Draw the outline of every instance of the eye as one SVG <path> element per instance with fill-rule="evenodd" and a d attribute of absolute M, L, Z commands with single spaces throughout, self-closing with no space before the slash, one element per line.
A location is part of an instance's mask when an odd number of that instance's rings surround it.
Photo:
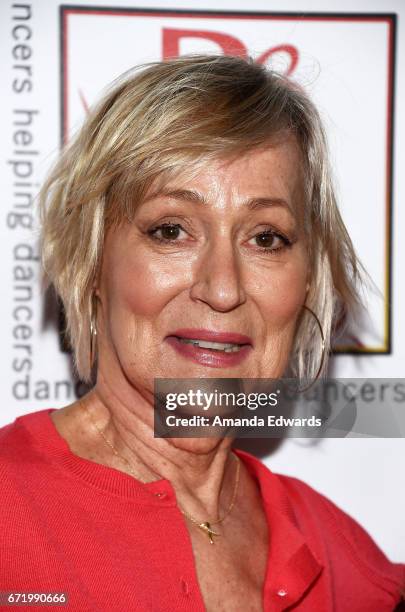
<path fill-rule="evenodd" d="M 255 245 L 261 249 L 262 251 L 275 253 L 291 246 L 292 242 L 286 237 L 272 230 L 267 230 L 255 235 L 251 240 L 255 241 Z"/>
<path fill-rule="evenodd" d="M 163 223 L 151 229 L 147 232 L 150 237 L 161 242 L 172 242 L 177 240 L 182 232 L 186 233 L 180 224 L 167 223 Z"/>

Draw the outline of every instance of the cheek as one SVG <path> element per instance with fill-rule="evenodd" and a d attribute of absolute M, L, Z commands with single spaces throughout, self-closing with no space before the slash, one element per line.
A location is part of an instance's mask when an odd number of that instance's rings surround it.
<path fill-rule="evenodd" d="M 125 311 L 133 317 L 147 318 L 160 312 L 164 307 L 181 288 L 187 280 L 188 276 L 184 264 L 176 266 L 163 256 L 151 256 L 150 252 L 146 253 L 141 249 L 132 252 L 130 257 L 118 257 L 111 264 L 112 273 L 108 275 L 109 280 L 106 294 L 109 296 L 110 310 Z"/>
<path fill-rule="evenodd" d="M 257 289 L 257 300 L 268 328 L 281 331 L 282 329 L 293 327 L 298 316 L 305 301 L 306 293 L 306 289 L 307 267 L 305 258 L 296 262 L 292 262 L 275 268 L 266 275 L 265 288 L 263 291 L 263 277 L 256 283 Z"/>

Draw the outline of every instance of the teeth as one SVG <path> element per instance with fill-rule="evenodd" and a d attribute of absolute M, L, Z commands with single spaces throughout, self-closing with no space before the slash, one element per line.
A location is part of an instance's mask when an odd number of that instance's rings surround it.
<path fill-rule="evenodd" d="M 232 352 L 237 352 L 240 350 L 241 346 L 237 344 L 227 343 L 210 342 L 201 340 L 189 339 L 183 338 L 179 338 L 180 341 L 187 344 L 192 344 L 201 348 L 206 348 L 214 350 L 222 351 L 231 353 Z"/>

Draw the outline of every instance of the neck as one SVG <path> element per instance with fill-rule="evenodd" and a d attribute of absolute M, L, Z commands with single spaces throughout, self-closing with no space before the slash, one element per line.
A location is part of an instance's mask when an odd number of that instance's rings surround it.
<path fill-rule="evenodd" d="M 99 456 L 103 457 L 105 463 L 137 477 L 141 481 L 148 482 L 163 478 L 169 480 L 175 491 L 179 503 L 188 513 L 200 518 L 221 516 L 229 506 L 235 485 L 236 471 L 236 461 L 229 455 L 233 439 L 229 437 L 219 438 L 155 438 L 153 427 L 153 398 L 128 384 L 126 388 L 120 384 L 120 395 L 114 390 L 100 370 L 95 389 L 82 400 L 87 409 L 88 414 L 83 409 L 83 415 L 93 448 L 97 447 Z M 96 430 L 101 429 L 119 455 L 119 458 Z"/>

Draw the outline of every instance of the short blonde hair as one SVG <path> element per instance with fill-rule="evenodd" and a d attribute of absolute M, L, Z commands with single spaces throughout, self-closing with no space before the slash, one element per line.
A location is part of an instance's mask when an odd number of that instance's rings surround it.
<path fill-rule="evenodd" d="M 201 55 L 184 57 L 144 65 L 124 75 L 87 117 L 78 134 L 67 146 L 43 187 L 40 196 L 42 227 L 42 256 L 45 273 L 61 299 L 65 310 L 68 336 L 73 350 L 76 369 L 82 380 L 90 381 L 90 322 L 93 288 L 99 271 L 105 234 L 109 227 L 131 219 L 135 208 L 155 180 L 164 181 L 200 161 L 237 154 L 266 144 L 279 135 L 294 133 L 301 149 L 305 175 L 305 219 L 311 264 L 312 280 L 306 303 L 318 316 L 324 332 L 327 355 L 336 319 L 342 321 L 360 302 L 358 295 L 359 263 L 335 200 L 324 132 L 318 112 L 304 91 L 286 77 L 257 64 L 253 60 L 230 56 Z M 289 366 L 291 375 L 310 378 L 317 374 L 321 357 L 320 336 L 315 319 L 303 309 L 298 321 Z M 327 358 L 321 370 L 326 371 Z"/>

